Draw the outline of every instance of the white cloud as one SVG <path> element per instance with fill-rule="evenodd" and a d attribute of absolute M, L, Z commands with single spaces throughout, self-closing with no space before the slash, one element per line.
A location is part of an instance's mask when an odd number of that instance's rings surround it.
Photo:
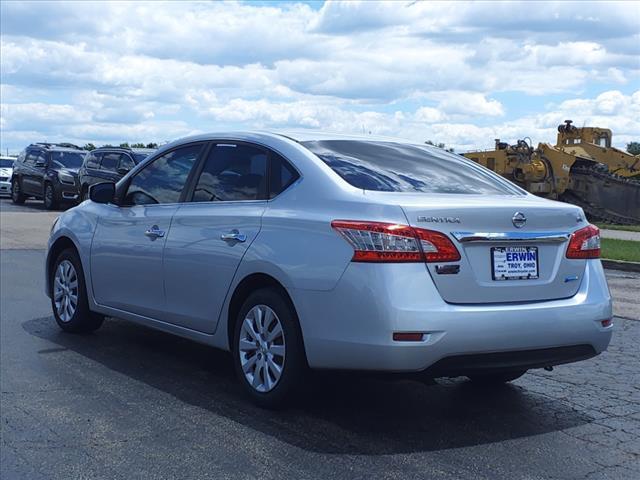
<path fill-rule="evenodd" d="M 441 94 L 431 95 L 436 98 L 440 97 L 442 98 L 437 107 L 442 111 L 449 114 L 462 114 L 468 116 L 500 116 L 504 115 L 504 110 L 502 105 L 499 101 L 491 99 L 487 99 L 483 94 L 470 92 L 456 91 L 448 91 Z"/>
<path fill-rule="evenodd" d="M 317 128 L 355 132 L 366 131 L 448 143 L 460 148 L 490 145 L 494 137 L 536 136 L 541 140 L 552 141 L 556 124 L 567 118 L 610 125 L 619 140 L 639 136 L 637 103 L 631 93 L 640 80 L 640 10 L 618 2 L 576 4 L 503 2 L 490 5 L 479 2 L 348 2 L 326 2 L 318 11 L 304 4 L 284 3 L 273 6 L 236 2 L 135 2 L 2 2 L 0 6 L 2 145 L 15 149 L 27 139 L 51 138 L 112 141 L 168 139 L 194 131 L 230 128 Z"/>

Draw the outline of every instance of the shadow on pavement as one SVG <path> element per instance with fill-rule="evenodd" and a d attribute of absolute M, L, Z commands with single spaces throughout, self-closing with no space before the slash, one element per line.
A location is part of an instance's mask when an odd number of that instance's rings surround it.
<path fill-rule="evenodd" d="M 27 199 L 24 204 L 19 205 L 13 204 L 10 197 L 0 197 L 0 211 L 7 212 L 21 212 L 25 213 L 34 212 L 62 212 L 74 206 L 74 203 L 66 203 L 59 205 L 55 210 L 48 210 L 44 207 L 44 203 L 40 200 L 31 199 Z"/>
<path fill-rule="evenodd" d="M 61 333 L 50 316 L 27 321 L 22 325 L 28 333 L 53 342 L 63 349 L 69 349 L 121 374 L 166 392 L 184 402 L 205 409 L 300 448 L 321 453 L 378 455 L 448 449 L 484 444 L 561 430 L 588 423 L 591 418 L 574 410 L 564 402 L 531 393 L 516 385 L 508 385 L 492 390 L 479 389 L 462 380 L 447 381 L 431 386 L 404 380 L 393 381 L 358 377 L 354 375 L 311 375 L 308 383 L 313 386 L 296 407 L 280 412 L 265 411 L 253 406 L 243 395 L 236 381 L 230 356 L 224 352 L 167 334 L 111 318 L 96 334 L 84 336 Z M 47 350 L 59 351 L 58 347 L 38 352 L 46 356 Z"/>

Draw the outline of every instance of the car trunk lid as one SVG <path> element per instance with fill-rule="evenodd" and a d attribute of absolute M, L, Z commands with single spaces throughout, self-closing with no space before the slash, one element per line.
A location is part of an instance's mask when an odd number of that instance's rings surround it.
<path fill-rule="evenodd" d="M 427 269 L 444 300 L 450 303 L 467 304 L 542 301 L 571 297 L 577 293 L 587 262 L 581 259 L 569 259 L 565 256 L 570 234 L 588 224 L 579 207 L 529 196 L 444 195 L 378 194 L 392 197 L 403 209 L 411 226 L 442 232 L 448 235 L 460 252 L 459 268 L 446 263 L 428 263 Z"/>

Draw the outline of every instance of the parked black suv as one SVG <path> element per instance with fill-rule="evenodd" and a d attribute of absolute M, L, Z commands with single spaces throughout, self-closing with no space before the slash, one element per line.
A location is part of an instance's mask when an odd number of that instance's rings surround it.
<path fill-rule="evenodd" d="M 55 209 L 62 203 L 77 202 L 79 198 L 79 185 L 77 172 L 81 165 L 87 152 L 74 145 L 66 143 L 53 144 L 49 143 L 36 143 L 28 146 L 20 154 L 15 162 L 11 181 L 12 187 L 12 199 L 14 203 L 20 204 L 30 197 L 42 199 L 46 209 Z"/>
<path fill-rule="evenodd" d="M 116 182 L 132 169 L 136 165 L 146 158 L 149 154 L 153 153 L 156 149 L 136 148 L 110 147 L 101 147 L 90 152 L 85 159 L 79 171 L 80 193 L 82 201 L 88 197 L 88 190 L 90 185 L 103 182 Z"/>

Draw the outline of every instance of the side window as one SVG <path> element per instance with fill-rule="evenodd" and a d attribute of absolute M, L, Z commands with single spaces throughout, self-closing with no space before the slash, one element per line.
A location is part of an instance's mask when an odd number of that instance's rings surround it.
<path fill-rule="evenodd" d="M 269 198 L 273 198 L 283 191 L 299 178 L 299 174 L 297 172 L 284 158 L 277 154 L 271 152 L 270 161 L 270 182 Z"/>
<path fill-rule="evenodd" d="M 118 167 L 118 169 L 125 169 L 128 171 L 134 168 L 135 164 L 134 162 L 129 155 L 123 154 L 122 154 L 120 159 L 120 163 Z"/>
<path fill-rule="evenodd" d="M 100 158 L 102 154 L 98 153 L 89 153 L 86 159 L 85 167 L 87 168 L 98 169 L 99 167 L 100 162 Z"/>
<path fill-rule="evenodd" d="M 45 167 L 47 164 L 47 156 L 46 152 L 42 151 L 38 151 L 33 153 L 37 154 L 36 155 L 35 162 L 36 166 L 41 167 Z"/>
<path fill-rule="evenodd" d="M 30 166 L 34 166 L 38 157 L 38 153 L 40 153 L 36 150 L 30 150 L 32 151 L 28 151 L 25 159 L 24 164 Z"/>
<path fill-rule="evenodd" d="M 105 153 L 102 158 L 101 165 L 101 170 L 106 170 L 111 172 L 115 172 L 117 168 L 121 154 L 117 153 Z"/>
<path fill-rule="evenodd" d="M 195 188 L 192 201 L 197 202 L 254 200 L 266 198 L 266 187 L 267 153 L 263 150 L 256 147 L 246 145 L 218 144 L 211 149 Z"/>
<path fill-rule="evenodd" d="M 133 177 L 129 185 L 123 201 L 123 205 L 143 205 L 178 202 L 191 170 L 202 148 L 202 144 L 182 147 L 172 151 L 156 159 Z"/>

